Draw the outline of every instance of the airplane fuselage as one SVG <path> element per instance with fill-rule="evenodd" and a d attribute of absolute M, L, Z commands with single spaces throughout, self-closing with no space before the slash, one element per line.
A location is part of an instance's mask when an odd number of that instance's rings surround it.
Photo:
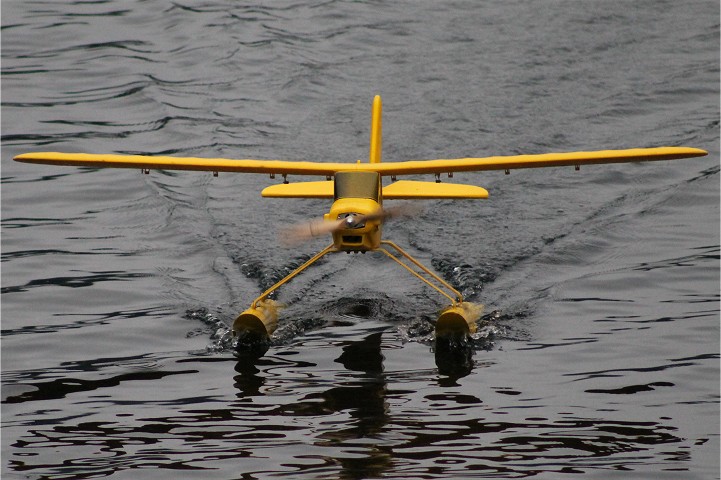
<path fill-rule="evenodd" d="M 355 218 L 362 216 L 371 215 L 380 210 L 380 204 L 374 200 L 362 198 L 345 198 L 334 201 L 329 213 L 325 214 L 326 220 L 346 220 L 344 227 L 333 233 L 333 241 L 336 249 L 340 251 L 353 252 L 363 252 L 379 248 L 381 239 L 381 219 L 371 219 L 358 223 Z"/>
<path fill-rule="evenodd" d="M 323 217 L 327 221 L 345 220 L 342 228 L 333 233 L 333 240 L 336 250 L 350 252 L 363 252 L 379 248 L 381 240 L 381 225 L 382 221 L 380 216 L 374 217 L 382 208 L 382 200 L 380 174 L 373 172 L 339 172 L 335 174 L 334 190 L 334 201 L 329 212 Z M 363 221 L 358 221 L 359 217 L 364 217 Z"/>

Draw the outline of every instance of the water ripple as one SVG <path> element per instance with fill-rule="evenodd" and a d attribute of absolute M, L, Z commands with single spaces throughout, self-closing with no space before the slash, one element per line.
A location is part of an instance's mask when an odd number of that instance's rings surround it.
<path fill-rule="evenodd" d="M 718 173 L 718 6 L 708 2 L 572 2 L 441 2 L 295 1 L 259 4 L 209 0 L 177 0 L 164 5 L 134 0 L 51 1 L 3 2 L 2 31 L 3 118 L 2 475 L 78 479 L 99 477 L 248 478 L 557 478 L 563 474 L 595 478 L 712 478 L 718 475 Z M 474 336 L 450 345 L 433 339 L 433 322 L 442 302 L 424 287 L 372 256 L 328 258 L 279 291 L 276 300 L 287 305 L 265 356 L 236 355 L 229 325 L 254 297 L 313 254 L 315 243 L 285 250 L 276 239 L 276 226 L 326 213 L 327 202 L 259 199 L 268 177 L 88 169 L 63 169 L 14 163 L 11 156 L 31 150 L 78 151 L 348 161 L 367 158 L 368 98 L 379 92 L 384 97 L 384 161 L 685 144 L 710 150 L 709 157 L 683 162 L 529 171 L 466 173 L 447 180 L 489 187 L 488 202 L 428 202 L 422 215 L 383 226 L 385 235 L 403 244 L 470 299 L 488 305 Z"/>

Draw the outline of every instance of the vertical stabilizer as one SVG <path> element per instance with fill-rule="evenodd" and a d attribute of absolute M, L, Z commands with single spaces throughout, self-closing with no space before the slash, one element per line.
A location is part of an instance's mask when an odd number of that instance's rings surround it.
<path fill-rule="evenodd" d="M 382 135 L 382 103 L 380 95 L 376 95 L 373 100 L 371 120 L 370 141 L 370 148 L 369 159 L 370 163 L 381 163 Z"/>

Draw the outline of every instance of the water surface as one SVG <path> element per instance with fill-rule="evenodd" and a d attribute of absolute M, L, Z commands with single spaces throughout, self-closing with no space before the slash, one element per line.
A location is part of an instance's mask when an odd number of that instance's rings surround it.
<path fill-rule="evenodd" d="M 162 5 L 134 0 L 13 2 L 2 5 L 2 474 L 4 478 L 504 478 L 719 478 L 719 5 L 711 1 L 507 2 L 296 2 L 248 3 L 185 0 Z M 287 305 L 268 353 L 260 359 L 235 358 L 228 342 L 228 325 L 261 291 L 325 245 L 323 239 L 289 250 L 276 238 L 279 227 L 323 214 L 328 202 L 261 199 L 259 190 L 277 181 L 264 176 L 84 169 L 35 166 L 11 162 L 12 155 L 35 150 L 131 153 L 350 162 L 367 158 L 370 103 L 376 93 L 384 99 L 384 161 L 686 144 L 710 151 L 706 158 L 668 163 L 464 174 L 446 180 L 485 186 L 492 196 L 486 201 L 431 201 L 417 217 L 386 225 L 385 236 L 401 244 L 486 310 L 471 352 L 448 355 L 435 348 L 429 322 L 444 302 L 379 255 L 331 256 L 282 290 L 278 299 Z"/>

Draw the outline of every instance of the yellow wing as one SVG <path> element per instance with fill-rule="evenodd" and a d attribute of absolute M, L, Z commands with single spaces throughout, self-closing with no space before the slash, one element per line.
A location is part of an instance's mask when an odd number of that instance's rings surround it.
<path fill-rule="evenodd" d="M 633 149 L 504 156 L 477 158 L 444 159 L 378 163 L 330 163 L 298 161 L 234 159 L 131 155 L 42 152 L 28 153 L 17 156 L 13 159 L 20 162 L 70 166 L 203 171 L 326 176 L 331 176 L 340 171 L 374 171 L 386 176 L 395 176 L 415 174 L 429 174 L 471 171 L 503 170 L 613 163 L 658 161 L 705 156 L 707 152 L 700 149 L 685 147 L 658 147 Z"/>
<path fill-rule="evenodd" d="M 532 155 L 499 156 L 480 158 L 444 159 L 432 160 L 421 160 L 382 164 L 378 166 L 378 171 L 383 175 L 395 175 L 473 171 L 504 170 L 532 168 L 587 165 L 594 164 L 658 161 L 697 157 L 707 155 L 706 151 L 700 149 L 685 147 L 657 147 L 620 150 L 537 154 Z"/>
<path fill-rule="evenodd" d="M 351 171 L 377 172 L 382 176 L 391 176 L 394 182 L 382 188 L 382 196 L 388 199 L 475 198 L 488 198 L 488 192 L 483 188 L 471 185 L 410 181 L 406 180 L 396 181 L 396 176 L 418 174 L 436 174 L 470 171 L 503 170 L 508 171 L 512 169 L 586 165 L 591 164 L 656 161 L 703 156 L 707 154 L 704 150 L 684 147 L 668 147 L 543 154 L 451 159 L 421 160 L 381 163 L 382 133 L 382 104 L 380 96 L 375 96 L 371 112 L 371 129 L 369 159 L 368 163 L 332 163 L 297 161 L 183 157 L 132 155 L 43 152 L 28 153 L 16 156 L 14 160 L 21 162 L 67 166 L 129 168 L 141 169 L 147 172 L 151 169 L 252 173 L 289 176 L 297 175 L 325 176 L 328 181 L 338 172 Z M 334 182 L 312 181 L 279 184 L 265 188 L 261 194 L 266 197 L 287 198 L 334 198 Z"/>
<path fill-rule="evenodd" d="M 133 155 L 71 153 L 46 152 L 37 152 L 18 155 L 13 160 L 21 162 L 64 166 L 99 167 L 174 170 L 276 174 L 299 175 L 330 175 L 353 166 L 352 164 L 335 164 L 315 162 L 292 161 L 184 157 Z"/>

